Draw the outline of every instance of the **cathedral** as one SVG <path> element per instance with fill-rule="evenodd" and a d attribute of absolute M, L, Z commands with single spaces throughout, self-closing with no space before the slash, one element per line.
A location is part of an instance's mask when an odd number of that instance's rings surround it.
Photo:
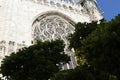
<path fill-rule="evenodd" d="M 86 22 L 90 23 L 92 21 L 97 21 L 103 18 L 102 15 L 102 13 L 98 5 L 96 0 L 0 0 L 0 62 L 4 57 L 4 56 L 8 55 L 12 52 L 19 51 L 17 50 L 23 48 L 21 47 L 26 47 L 35 43 L 37 39 L 38 40 L 43 40 L 41 41 L 50 40 L 61 39 L 65 42 L 65 46 L 66 45 L 64 50 L 70 57 L 71 55 L 71 66 L 67 65 L 68 68 L 74 68 L 76 63 L 75 63 L 73 54 L 73 51 L 68 50 L 69 43 L 67 40 L 67 36 L 72 33 L 74 32 L 75 27 L 74 27 L 76 23 L 81 22 Z"/>

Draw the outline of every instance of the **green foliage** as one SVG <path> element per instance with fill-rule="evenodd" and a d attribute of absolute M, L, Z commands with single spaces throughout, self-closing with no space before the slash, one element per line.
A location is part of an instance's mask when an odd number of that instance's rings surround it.
<path fill-rule="evenodd" d="M 86 55 L 85 56 L 85 57 L 87 61 L 89 64 L 90 65 L 95 67 L 95 68 L 105 72 L 108 73 L 115 75 L 118 77 L 120 76 L 120 57 L 119 59 L 120 55 L 120 18 L 119 16 L 117 17 L 113 20 L 109 22 L 107 22 L 104 24 L 99 24 L 99 25 L 98 29 L 93 32 L 88 36 L 87 37 L 87 38 L 80 42 L 82 43 L 82 47 L 80 49 L 78 54 Z"/>
<path fill-rule="evenodd" d="M 91 32 L 97 28 L 97 22 L 95 21 L 96 22 L 88 23 L 79 23 L 75 25 L 75 31 L 73 35 L 72 33 L 69 37 L 70 44 L 70 48 L 74 48 L 75 50 L 79 48 L 81 45 L 81 40 L 86 39 L 86 35 L 87 37 Z"/>
<path fill-rule="evenodd" d="M 107 22 L 103 20 L 102 20 L 100 24 L 92 23 L 90 23 L 95 25 L 92 25 L 96 28 L 92 29 L 88 28 L 87 27 L 88 31 L 85 29 L 84 31 L 84 28 L 79 30 L 80 29 L 76 27 L 76 31 L 75 32 L 71 37 L 70 42 L 71 46 L 70 47 L 75 49 L 75 53 L 77 58 L 78 63 L 80 66 L 82 61 L 83 62 L 85 63 L 82 65 L 86 64 L 91 67 L 95 69 L 93 70 L 99 70 L 97 71 L 103 72 L 108 75 L 110 80 L 118 80 L 116 79 L 120 80 L 120 15 L 119 15 L 115 17 L 115 19 L 110 20 L 112 21 Z M 82 24 L 78 23 L 78 27 L 81 27 L 81 25 Z M 82 38 L 80 38 L 81 36 L 82 34 Z M 85 24 L 84 24 L 85 26 L 87 25 Z M 103 80 L 102 78 L 101 80 Z"/>
<path fill-rule="evenodd" d="M 92 33 L 92 31 L 96 30 L 96 29 L 98 26 L 98 22 L 96 21 L 94 21 L 90 23 L 79 23 L 75 25 L 75 32 L 69 36 L 70 46 L 68 47 L 73 48 L 74 48 L 75 52 L 75 56 L 77 60 L 77 62 L 80 66 L 81 65 L 85 64 L 86 60 L 84 55 L 81 54 L 77 54 L 79 53 L 79 49 L 83 46 L 82 45 L 81 41 L 85 39 L 86 39 L 87 36 Z M 99 21 L 102 23 L 100 24 L 105 24 L 103 23 L 107 21 L 104 20 Z"/>
<path fill-rule="evenodd" d="M 79 67 L 78 67 L 75 69 L 67 70 L 59 72 L 52 77 L 51 80 L 117 80 L 115 76 L 107 74 L 101 71 L 97 70 L 96 71 L 93 67 L 89 67 L 84 65 L 85 66 Z"/>
<path fill-rule="evenodd" d="M 88 23 L 78 23 L 75 28 L 76 28 L 74 34 L 73 34 L 69 37 L 70 43 L 70 48 L 74 48 L 75 49 L 75 53 L 77 60 L 78 65 L 83 68 L 80 69 L 84 70 L 83 67 L 85 65 L 92 68 L 92 71 L 90 70 L 87 71 L 95 78 L 92 80 L 120 80 L 120 46 L 120 13 L 119 15 L 115 17 L 115 19 L 110 20 L 112 21 L 107 22 L 104 20 L 99 21 L 102 23 L 98 24 L 96 23 L 98 22 Z M 82 80 L 80 79 L 79 79 L 77 80 Z"/>
<path fill-rule="evenodd" d="M 68 62 L 69 62 L 70 58 L 64 53 L 64 46 L 63 41 L 59 40 L 54 41 L 36 42 L 38 43 L 27 48 L 24 48 L 15 53 L 13 53 L 9 56 L 7 56 L 3 59 L 1 67 L 1 71 L 0 71 L 4 77 L 5 77 L 9 80 L 47 80 L 52 76 L 53 76 L 54 73 L 58 72 L 61 68 L 60 66 Z"/>
<path fill-rule="evenodd" d="M 92 75 L 90 75 L 92 74 L 87 71 L 89 70 L 82 70 L 77 68 L 75 69 L 74 69 L 62 71 L 54 75 L 55 76 L 50 79 L 52 80 L 94 80 Z"/>
<path fill-rule="evenodd" d="M 80 66 L 75 69 L 69 70 L 67 70 L 59 72 L 52 77 L 51 80 L 120 80 L 120 57 L 119 59 L 120 55 L 119 49 L 120 47 L 120 16 L 119 14 L 116 18 L 109 22 L 107 22 L 104 20 L 99 21 L 102 23 L 98 24 L 96 23 L 98 22 L 86 23 L 78 23 L 75 28 L 76 28 L 74 34 L 72 34 L 69 36 L 70 44 L 70 48 L 74 48 L 77 60 L 78 65 Z"/>

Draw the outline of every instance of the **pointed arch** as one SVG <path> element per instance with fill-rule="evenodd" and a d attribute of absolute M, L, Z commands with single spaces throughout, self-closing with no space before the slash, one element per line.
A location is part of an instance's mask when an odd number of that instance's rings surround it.
<path fill-rule="evenodd" d="M 69 47 L 69 43 L 67 39 L 67 38 L 70 34 L 74 32 L 75 27 L 74 27 L 76 23 L 70 18 L 64 14 L 59 12 L 51 11 L 47 11 L 49 12 L 46 12 L 42 14 L 40 14 L 36 16 L 32 25 L 32 39 L 34 44 L 37 40 L 43 40 L 41 41 L 50 40 L 60 39 L 63 40 L 65 43 L 65 50 L 64 48 L 65 53 L 70 54 L 71 54 L 71 60 L 70 64 L 66 64 L 63 69 L 72 69 L 76 67 L 76 62 L 72 51 L 70 49 L 69 51 L 68 45 Z"/>
<path fill-rule="evenodd" d="M 36 20 L 38 22 L 42 19 L 48 16 L 55 15 L 56 15 L 64 19 L 72 25 L 75 26 L 76 23 L 68 16 L 60 12 L 52 11 L 48 11 L 46 12 L 45 12 L 36 16 L 33 21 L 32 25 L 34 25 L 35 22 L 36 24 Z"/>

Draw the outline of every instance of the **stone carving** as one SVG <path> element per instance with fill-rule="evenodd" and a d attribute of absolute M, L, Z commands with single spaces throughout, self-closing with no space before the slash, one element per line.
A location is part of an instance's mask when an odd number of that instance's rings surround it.
<path fill-rule="evenodd" d="M 5 42 L 4 40 L 0 42 L 0 58 L 4 56 L 5 52 L 6 47 L 5 49 L 6 40 Z"/>
<path fill-rule="evenodd" d="M 9 53 L 12 53 L 14 50 L 15 42 L 13 41 L 9 41 Z"/>
<path fill-rule="evenodd" d="M 33 26 L 34 30 L 33 28 L 33 37 L 34 41 L 41 40 L 43 41 L 48 40 L 62 39 L 65 43 L 66 47 L 65 45 L 65 51 L 70 57 L 71 55 L 71 59 L 74 59 L 74 57 L 72 53 L 74 53 L 68 49 L 68 46 L 69 44 L 66 38 L 67 38 L 68 35 L 74 32 L 74 28 L 73 25 L 72 25 L 64 19 L 56 15 L 50 15 L 52 16 L 48 16 L 40 20 L 38 20 L 40 21 L 34 24 L 36 26 Z M 69 68 L 74 68 L 76 64 L 75 65 L 75 61 L 72 60 L 71 65 L 70 63 Z"/>
<path fill-rule="evenodd" d="M 0 0 L 1 7 L 0 20 L 0 62 L 5 55 L 10 55 L 11 52 L 15 51 L 15 52 L 22 48 L 22 47 L 26 47 L 31 45 L 34 44 L 35 41 L 39 39 L 44 40 L 58 39 L 59 38 L 63 40 L 64 40 L 66 45 L 65 50 L 68 55 L 73 56 L 72 52 L 68 50 L 67 51 L 68 47 L 69 44 L 66 39 L 69 34 L 73 32 L 74 28 L 73 25 L 74 25 L 79 22 L 90 22 L 94 20 L 98 20 L 97 21 L 103 18 L 96 6 L 98 6 L 97 4 L 93 3 L 94 4 L 95 4 L 93 8 L 93 5 L 88 3 L 88 2 L 95 1 L 97 0 L 80 0 L 80 2 L 72 2 L 75 1 L 79 1 L 77 0 L 34 0 Z M 71 57 L 71 61 L 75 62 L 74 61 L 74 57 Z M 94 9 L 94 15 L 93 13 L 92 9 L 93 11 Z M 75 63 L 71 63 L 72 65 Z M 31 34 L 32 32 L 32 36 Z"/>
<path fill-rule="evenodd" d="M 34 32 L 33 36 L 35 41 L 41 39 L 42 40 L 46 40 L 53 39 L 54 40 L 55 39 L 64 38 L 64 40 L 67 40 L 63 37 L 67 37 L 70 33 L 73 33 L 74 29 L 74 27 L 69 23 L 67 21 L 56 15 L 51 15 L 53 16 L 48 16 L 44 18 L 37 23 L 36 22 L 36 27 L 35 25 L 33 32 L 34 30 Z"/>

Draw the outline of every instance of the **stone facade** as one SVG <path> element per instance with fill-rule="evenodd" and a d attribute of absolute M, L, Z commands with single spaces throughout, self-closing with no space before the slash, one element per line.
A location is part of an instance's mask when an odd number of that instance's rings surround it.
<path fill-rule="evenodd" d="M 82 1 L 78 3 L 70 2 L 66 2 L 62 0 L 0 0 L 0 43 L 0 60 L 2 60 L 5 55 L 9 55 L 11 52 L 16 51 L 21 48 L 32 44 L 36 41 L 35 40 L 41 39 L 42 40 L 47 40 L 60 38 L 64 40 L 66 45 L 65 51 L 68 52 L 69 52 L 69 50 L 67 51 L 67 48 L 69 44 L 66 39 L 67 35 L 74 32 L 74 25 L 78 22 L 89 22 L 98 20 L 102 19 L 102 15 L 97 5 L 97 2 L 94 0 L 80 0 Z M 73 55 L 71 54 L 70 54 L 68 55 Z"/>

